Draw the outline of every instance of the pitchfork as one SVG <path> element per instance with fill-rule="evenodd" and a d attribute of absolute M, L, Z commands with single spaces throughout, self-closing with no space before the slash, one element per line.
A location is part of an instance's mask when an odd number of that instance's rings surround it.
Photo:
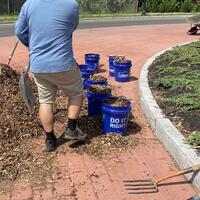
<path fill-rule="evenodd" d="M 164 177 L 162 177 L 154 181 L 149 179 L 150 180 L 130 180 L 124 181 L 125 184 L 123 185 L 127 188 L 125 189 L 132 192 L 127 193 L 129 194 L 139 194 L 152 193 L 156 193 L 160 190 L 158 188 L 160 183 L 164 181 L 172 178 L 175 177 L 186 174 L 194 172 L 199 172 L 200 170 L 200 163 L 189 168 L 179 171 L 175 172 Z"/>

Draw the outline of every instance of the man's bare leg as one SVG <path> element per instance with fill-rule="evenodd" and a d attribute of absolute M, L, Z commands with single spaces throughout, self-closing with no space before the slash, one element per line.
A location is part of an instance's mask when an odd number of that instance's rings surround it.
<path fill-rule="evenodd" d="M 46 145 L 46 151 L 50 152 L 56 149 L 56 137 L 55 137 L 53 129 L 54 125 L 54 119 L 53 108 L 53 104 L 49 104 L 43 103 L 45 104 L 40 104 L 39 110 L 39 114 L 41 122 L 47 137 L 45 141 Z"/>
<path fill-rule="evenodd" d="M 69 98 L 68 105 L 68 118 L 73 119 L 78 119 L 80 112 L 83 102 L 83 95 L 80 95 L 80 96 Z"/>
<path fill-rule="evenodd" d="M 40 104 L 39 111 L 39 116 L 43 127 L 46 133 L 47 132 L 51 132 L 53 131 L 54 123 L 53 107 L 53 104 Z"/>
<path fill-rule="evenodd" d="M 68 106 L 68 127 L 62 136 L 63 139 L 76 139 L 80 140 L 85 139 L 86 135 L 76 126 L 78 117 L 79 117 L 80 112 L 83 102 L 83 95 L 82 95 L 74 97 L 70 98 L 69 97 Z"/>

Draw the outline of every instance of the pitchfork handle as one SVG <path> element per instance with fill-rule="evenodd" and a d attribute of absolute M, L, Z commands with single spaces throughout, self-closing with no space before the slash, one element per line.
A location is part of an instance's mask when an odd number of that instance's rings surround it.
<path fill-rule="evenodd" d="M 155 183 L 156 185 L 165 180 L 167 180 L 171 178 L 186 174 L 194 172 L 200 171 L 200 164 L 196 164 L 198 165 L 193 165 L 192 167 L 185 169 L 184 170 L 173 173 L 165 177 L 159 179 L 155 181 Z"/>

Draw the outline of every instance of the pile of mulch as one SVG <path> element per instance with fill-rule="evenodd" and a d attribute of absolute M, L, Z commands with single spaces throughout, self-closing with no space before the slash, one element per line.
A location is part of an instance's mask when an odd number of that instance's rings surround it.
<path fill-rule="evenodd" d="M 80 146 L 78 148 L 74 148 L 74 152 L 81 153 L 86 153 L 90 155 L 94 156 L 100 159 L 105 157 L 114 151 L 115 152 L 121 152 L 121 153 L 129 149 L 133 149 L 134 148 L 139 144 L 139 140 L 135 138 L 134 139 L 130 139 L 130 137 L 126 137 L 114 134 L 110 133 L 112 134 L 106 135 L 98 135 L 89 142 L 85 143 L 82 143 L 83 145 L 82 144 L 81 146 L 81 142 L 74 143 L 74 144 L 70 146 L 73 148 L 73 146 L 78 145 Z"/>
<path fill-rule="evenodd" d="M 84 143 L 74 142 L 69 142 L 65 144 L 61 144 L 58 148 L 55 153 L 48 154 L 42 151 L 44 150 L 40 146 L 35 145 L 36 139 L 41 137 L 44 133 L 38 118 L 38 105 L 36 105 L 34 113 L 30 116 L 20 93 L 18 84 L 20 75 L 16 71 L 12 70 L 9 66 L 1 64 L 0 67 L 0 91 L 1 95 L 0 102 L 1 107 L 0 108 L 0 180 L 4 181 L 7 180 L 16 180 L 16 179 L 27 175 L 30 179 L 34 177 L 36 179 L 45 181 L 45 178 L 51 176 L 53 166 L 53 162 L 56 154 L 64 150 L 62 153 L 72 152 L 81 153 L 87 153 L 98 158 L 102 157 L 112 150 L 117 150 L 122 151 L 126 149 L 131 148 L 137 144 L 134 138 L 130 137 L 124 137 L 113 135 L 107 137 L 102 134 L 102 117 L 93 118 L 87 117 L 87 101 L 85 97 L 78 124 L 81 129 L 89 135 L 88 139 Z M 66 126 L 67 118 L 67 103 L 63 93 L 59 91 L 57 101 L 56 100 L 55 116 L 56 124 Z M 135 133 L 139 131 L 140 127 L 131 120 L 128 126 L 130 130 Z M 37 98 L 37 91 L 34 83 L 32 80 L 34 94 Z"/>
<path fill-rule="evenodd" d="M 37 118 L 36 111 L 31 117 L 24 105 L 24 102 L 19 91 L 19 85 L 18 87 L 19 79 L 19 74 L 12 70 L 9 66 L 1 64 L 0 67 L 0 91 L 1 95 L 0 102 L 1 107 L 0 108 L 0 180 L 6 179 L 15 180 L 19 175 L 23 173 L 23 169 L 27 169 L 28 167 L 27 162 L 31 162 L 33 158 L 30 153 L 28 149 L 23 149 L 22 146 L 25 140 L 37 137 L 42 134 L 42 130 L 40 126 L 39 120 Z"/>

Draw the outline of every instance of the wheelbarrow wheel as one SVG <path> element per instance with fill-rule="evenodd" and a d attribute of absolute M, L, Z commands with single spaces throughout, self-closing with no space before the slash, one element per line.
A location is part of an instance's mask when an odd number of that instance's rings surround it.
<path fill-rule="evenodd" d="M 197 26 L 195 26 L 191 28 L 187 33 L 189 35 L 196 35 L 199 29 L 198 30 Z"/>

